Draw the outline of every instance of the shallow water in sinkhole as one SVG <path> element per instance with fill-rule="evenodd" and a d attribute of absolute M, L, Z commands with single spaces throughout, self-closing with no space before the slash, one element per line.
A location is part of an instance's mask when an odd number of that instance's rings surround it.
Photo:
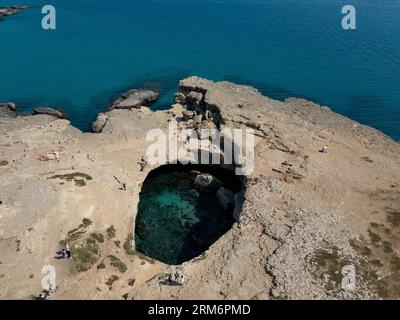
<path fill-rule="evenodd" d="M 220 206 L 215 192 L 204 192 L 196 190 L 194 186 L 194 179 L 198 173 L 190 170 L 183 170 L 179 166 L 175 169 L 171 167 L 149 175 L 142 187 L 136 220 L 135 233 L 135 243 L 137 251 L 149 257 L 170 265 L 177 265 L 201 255 L 215 242 L 231 228 L 234 222 L 231 212 L 224 212 Z M 236 193 L 240 188 L 240 183 L 235 177 L 227 178 L 226 173 L 217 177 Z"/>

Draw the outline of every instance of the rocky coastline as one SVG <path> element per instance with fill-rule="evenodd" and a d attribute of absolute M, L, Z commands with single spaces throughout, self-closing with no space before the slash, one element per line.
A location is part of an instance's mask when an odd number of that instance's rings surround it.
<path fill-rule="evenodd" d="M 381 299 L 400 298 L 400 145 L 379 131 L 332 112 L 329 108 L 303 99 L 294 98 L 278 101 L 263 96 L 257 89 L 228 82 L 214 82 L 197 77 L 181 80 L 171 110 L 153 111 L 148 106 L 158 98 L 158 93 L 147 89 L 132 89 L 113 102 L 92 125 L 93 133 L 84 133 L 74 127 L 55 110 L 37 110 L 35 115 L 18 116 L 18 106 L 10 102 L 0 104 L 0 299 L 27 299 L 40 293 L 43 266 L 50 264 L 56 268 L 58 289 L 51 299 Z M 163 164 L 140 166 L 148 146 L 145 133 L 155 128 L 167 131 L 170 120 L 178 121 L 178 130 L 195 129 L 201 137 L 201 128 L 252 128 L 255 133 L 255 171 L 244 179 L 244 191 L 234 195 L 216 183 L 220 205 L 234 211 L 235 223 L 232 228 L 200 256 L 179 266 L 169 266 L 135 252 L 133 232 L 141 187 L 147 176 Z M 171 273 L 179 270 L 189 279 L 184 286 L 164 286 L 159 284 Z M 342 286 L 342 269 L 350 265 L 356 269 L 356 287 L 350 290 Z M 73 259 L 67 261 L 54 260 L 54 254 L 65 241 L 71 244 Z M 197 178 L 198 187 L 208 186 L 214 179 L 207 175 Z M 43 161 L 48 153 L 58 154 L 53 160 Z M 235 207 L 236 201 L 241 203 L 240 209 Z"/>

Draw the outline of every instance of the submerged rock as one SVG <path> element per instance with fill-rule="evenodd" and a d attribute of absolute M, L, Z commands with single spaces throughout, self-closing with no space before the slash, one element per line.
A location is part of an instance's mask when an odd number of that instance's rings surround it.
<path fill-rule="evenodd" d="M 123 94 L 116 100 L 112 104 L 109 108 L 109 110 L 116 109 L 126 109 L 139 108 L 142 106 L 150 106 L 148 105 L 157 100 L 159 93 L 155 91 L 148 89 L 131 89 Z"/>
<path fill-rule="evenodd" d="M 24 9 L 26 9 L 30 7 L 28 6 L 8 6 L 6 7 L 0 7 L 0 20 L 4 18 L 2 17 L 9 16 L 16 14 L 20 11 Z"/>
<path fill-rule="evenodd" d="M 63 111 L 57 110 L 53 108 L 44 107 L 34 108 L 34 114 L 41 114 L 50 115 L 58 118 L 63 119 L 65 118 L 65 114 Z"/>

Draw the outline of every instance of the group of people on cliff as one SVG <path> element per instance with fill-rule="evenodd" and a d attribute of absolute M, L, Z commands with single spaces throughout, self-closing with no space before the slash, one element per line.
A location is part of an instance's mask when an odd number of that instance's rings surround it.
<path fill-rule="evenodd" d="M 187 279 L 186 278 L 183 274 L 178 271 L 176 271 L 173 278 L 173 275 L 171 274 L 168 275 L 167 284 L 170 285 L 177 285 L 182 286 L 186 283 Z"/>
<path fill-rule="evenodd" d="M 65 259 L 71 259 L 72 257 L 71 251 L 68 243 L 65 243 L 63 249 L 55 253 L 58 255 L 55 258 L 60 260 Z"/>

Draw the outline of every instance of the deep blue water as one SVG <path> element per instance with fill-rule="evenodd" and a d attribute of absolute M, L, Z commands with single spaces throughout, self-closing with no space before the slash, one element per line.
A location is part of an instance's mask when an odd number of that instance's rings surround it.
<path fill-rule="evenodd" d="M 228 80 L 253 85 L 270 97 L 281 99 L 290 96 L 304 97 L 332 107 L 335 111 L 377 128 L 400 141 L 400 0 L 351 0 L 357 11 L 357 30 L 344 31 L 341 27 L 341 8 L 349 1 L 335 0 L 195 0 L 101 0 L 40 0 L 30 1 L 14 0 L 12 4 L 34 4 L 33 8 L 0 22 L 0 101 L 17 101 L 20 111 L 29 111 L 36 106 L 55 106 L 65 110 L 75 125 L 86 131 L 97 114 L 124 89 L 146 85 L 155 86 L 164 93 L 155 108 L 162 108 L 170 104 L 179 79 L 193 74 L 216 80 Z M 41 6 L 50 3 L 57 7 L 57 31 L 44 31 L 41 27 Z M 0 5 L 10 5 L 10 0 L 0 0 Z"/>

